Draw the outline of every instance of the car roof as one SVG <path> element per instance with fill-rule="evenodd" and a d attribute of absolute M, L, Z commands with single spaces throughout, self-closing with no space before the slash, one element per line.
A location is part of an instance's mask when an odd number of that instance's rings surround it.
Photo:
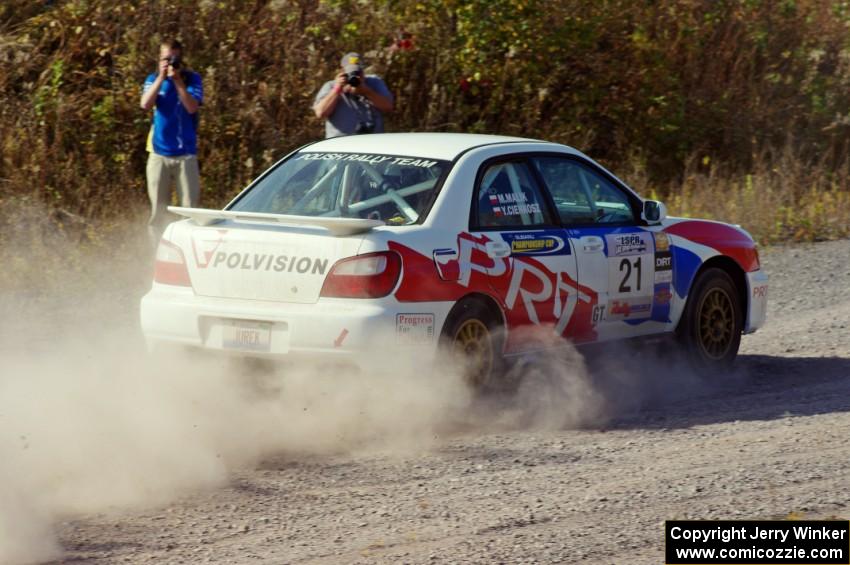
<path fill-rule="evenodd" d="M 548 146 L 563 148 L 566 146 L 538 140 L 505 136 L 473 134 L 421 132 L 417 133 L 394 133 L 341 136 L 320 141 L 303 148 L 302 151 L 315 152 L 335 152 L 381 154 L 415 157 L 443 160 L 452 160 L 470 149 L 483 146 L 508 143 L 537 143 Z"/>

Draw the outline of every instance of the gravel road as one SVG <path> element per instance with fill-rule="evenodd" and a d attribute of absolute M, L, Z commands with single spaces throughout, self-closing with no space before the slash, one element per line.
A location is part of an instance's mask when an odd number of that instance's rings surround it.
<path fill-rule="evenodd" d="M 238 469 L 224 487 L 187 494 L 168 505 L 149 509 L 90 514 L 58 525 L 64 563 L 558 563 L 663 563 L 663 520 L 677 518 L 781 518 L 790 515 L 850 517 L 850 332 L 850 242 L 840 241 L 772 249 L 762 255 L 771 279 L 769 322 L 759 333 L 744 338 L 736 372 L 696 387 L 671 379 L 663 381 L 670 394 L 649 394 L 638 404 L 613 416 L 604 426 L 565 430 L 461 428 L 404 451 L 356 450 L 319 455 L 273 455 L 251 468 Z"/>

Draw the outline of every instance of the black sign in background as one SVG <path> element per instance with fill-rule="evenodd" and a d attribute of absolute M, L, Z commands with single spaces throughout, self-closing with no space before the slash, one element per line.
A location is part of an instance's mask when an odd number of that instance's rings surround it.
<path fill-rule="evenodd" d="M 687 565 L 720 564 L 751 565 L 785 564 L 792 565 L 850 565 L 850 521 L 802 520 L 780 521 L 728 520 L 706 521 L 677 520 L 665 522 L 665 564 L 670 565 Z M 690 539 L 672 539 L 671 532 L 674 527 L 681 527 L 682 531 L 698 529 L 707 530 L 746 528 L 746 539 L 732 539 L 725 543 L 721 537 L 705 541 L 694 541 Z M 740 550 L 751 550 L 755 548 L 776 550 L 794 548 L 794 558 L 749 558 L 743 559 L 739 557 L 721 559 L 718 554 L 722 548 Z M 830 531 L 845 532 L 839 539 L 798 539 L 793 532 L 795 528 L 810 528 L 820 531 L 825 527 Z M 689 557 L 685 558 L 676 558 L 677 550 L 690 548 L 697 550 L 714 548 L 715 555 L 714 559 Z M 760 531 L 767 530 L 781 530 L 790 532 L 785 542 L 775 539 L 750 539 L 756 528 Z M 821 557 L 813 558 L 808 557 L 813 549 L 821 550 L 840 549 L 840 557 L 825 558 Z M 805 557 L 798 557 L 796 552 L 801 549 L 805 551 Z"/>

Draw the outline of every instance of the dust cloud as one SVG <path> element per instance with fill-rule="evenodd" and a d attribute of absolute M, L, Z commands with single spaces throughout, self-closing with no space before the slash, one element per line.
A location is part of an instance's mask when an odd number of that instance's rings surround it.
<path fill-rule="evenodd" d="M 734 382 L 740 375 L 698 376 L 669 341 L 649 342 L 608 342 L 584 348 L 580 350 L 546 326 L 519 328 L 523 341 L 535 344 L 532 351 L 513 360 L 505 369 L 505 379 L 512 385 L 509 394 L 477 401 L 468 416 L 481 430 L 494 428 L 562 430 L 567 429 L 597 429 L 620 425 L 647 409 L 662 409 L 672 403 L 716 392 L 718 387 Z"/>
<path fill-rule="evenodd" d="M 232 470 L 252 465 L 268 454 L 337 453 L 368 449 L 395 451 L 427 448 L 454 414 L 460 414 L 470 395 L 462 380 L 451 374 L 424 375 L 393 360 L 394 371 L 369 374 L 317 367 L 284 367 L 270 373 L 235 361 L 173 352 L 149 356 L 138 334 L 128 328 L 114 328 L 101 319 L 90 326 L 78 326 L 73 335 L 62 335 L 42 351 L 3 348 L 3 367 L 0 390 L 0 563 L 36 562 L 60 556 L 59 545 L 50 532 L 53 523 L 82 514 L 162 504 L 187 493 L 223 484 Z"/>
<path fill-rule="evenodd" d="M 175 352 L 148 354 L 138 327 L 138 300 L 149 282 L 151 261 L 131 259 L 151 253 L 145 242 L 136 242 L 111 258 L 101 247 L 79 254 L 70 243 L 52 249 L 63 261 L 54 264 L 50 284 L 5 284 L 0 293 L 0 414 L 0 563 L 32 563 L 61 557 L 61 545 L 53 530 L 55 523 L 88 514 L 162 505 L 183 495 L 224 484 L 232 471 L 254 465 L 265 456 L 343 453 L 367 450 L 399 451 L 428 449 L 446 435 L 497 429 L 586 427 L 603 425 L 617 415 L 637 407 L 642 394 L 616 370 L 591 376 L 581 355 L 566 342 L 553 343 L 550 331 L 540 330 L 544 345 L 559 347 L 519 359 L 507 373 L 517 383 L 513 394 L 476 401 L 456 369 L 445 363 L 437 369 L 424 370 L 422 359 L 385 359 L 365 372 L 315 366 L 259 367 L 233 359 Z"/>

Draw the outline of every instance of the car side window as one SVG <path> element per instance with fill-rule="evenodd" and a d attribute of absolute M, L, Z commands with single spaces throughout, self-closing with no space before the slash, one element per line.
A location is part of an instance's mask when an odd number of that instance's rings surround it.
<path fill-rule="evenodd" d="M 500 162 L 488 166 L 481 177 L 476 193 L 478 209 L 478 227 L 483 228 L 529 226 L 553 225 L 552 219 L 546 205 L 542 190 L 532 174 L 526 162 Z"/>
<path fill-rule="evenodd" d="M 595 171 L 575 160 L 559 157 L 537 157 L 532 160 L 549 189 L 563 224 L 601 224 L 635 222 L 635 217 L 628 196 L 610 181 Z"/>

